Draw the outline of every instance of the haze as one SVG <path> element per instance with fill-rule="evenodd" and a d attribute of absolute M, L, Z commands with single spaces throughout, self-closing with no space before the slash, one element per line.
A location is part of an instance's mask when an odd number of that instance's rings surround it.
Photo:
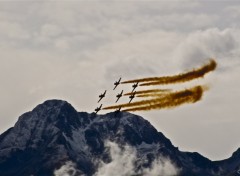
<path fill-rule="evenodd" d="M 240 132 L 239 124 L 240 74 L 240 2 L 234 1 L 161 1 L 89 1 L 22 1 L 0 1 L 0 99 L 0 129 L 1 133 L 13 126 L 21 114 L 31 110 L 37 105 L 48 99 L 62 99 L 68 101 L 79 111 L 92 112 L 97 107 L 98 95 L 108 89 L 105 100 L 103 98 L 103 106 L 114 104 L 116 94 L 123 90 L 131 90 L 131 85 L 121 85 L 113 92 L 113 83 L 121 77 L 125 80 L 153 76 L 171 75 L 200 66 L 211 58 L 215 58 L 218 64 L 218 68 L 203 79 L 197 80 L 189 84 L 180 84 L 181 89 L 193 84 L 207 84 L 211 88 L 204 96 L 202 101 L 168 110 L 158 110 L 147 112 L 135 112 L 148 120 L 177 146 L 184 151 L 196 151 L 213 160 L 226 159 L 240 146 L 239 136 Z M 179 86 L 154 86 L 154 88 L 179 88 Z M 128 98 L 119 99 L 119 103 L 127 102 Z M 104 114 L 110 111 L 99 111 Z"/>

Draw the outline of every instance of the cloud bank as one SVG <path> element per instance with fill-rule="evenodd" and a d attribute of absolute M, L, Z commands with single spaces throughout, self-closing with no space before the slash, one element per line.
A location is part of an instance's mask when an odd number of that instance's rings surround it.
<path fill-rule="evenodd" d="M 171 161 L 165 158 L 159 158 L 155 160 L 150 168 L 145 168 L 139 171 L 136 171 L 134 164 L 137 159 L 136 150 L 133 148 L 127 145 L 122 148 L 119 147 L 118 144 L 112 142 L 108 142 L 107 141 L 106 146 L 110 148 L 110 154 L 112 161 L 108 163 L 101 162 L 100 166 L 98 170 L 95 175 L 96 176 L 110 176 L 114 175 L 123 176 L 135 175 L 152 176 L 171 176 L 176 175 L 180 171 L 171 162 Z"/>
<path fill-rule="evenodd" d="M 95 164 L 99 166 L 94 176 L 114 176 L 112 175 L 123 176 L 137 175 L 148 176 L 173 176 L 178 174 L 180 170 L 168 159 L 163 157 L 159 158 L 158 158 L 152 162 L 152 164 L 150 168 L 144 168 L 138 171 L 136 169 L 134 165 L 134 164 L 137 160 L 136 149 L 132 148 L 132 147 L 127 145 L 120 147 L 119 148 L 118 144 L 113 142 L 107 141 L 104 145 L 109 148 L 111 162 L 107 163 L 105 163 L 101 160 L 97 160 L 96 159 Z M 54 176 L 79 176 L 80 172 L 76 169 L 76 165 L 72 161 L 68 161 L 62 166 L 58 169 L 54 171 Z M 80 176 L 84 176 L 84 174 L 80 174 Z"/>

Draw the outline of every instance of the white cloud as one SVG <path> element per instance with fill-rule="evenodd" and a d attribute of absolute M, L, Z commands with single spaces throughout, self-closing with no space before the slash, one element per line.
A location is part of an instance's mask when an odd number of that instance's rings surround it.
<path fill-rule="evenodd" d="M 67 39 L 58 39 L 60 40 L 56 40 L 55 44 L 56 48 L 59 48 L 61 50 L 65 50 L 69 49 L 70 45 L 69 47 L 69 43 Z"/>
<path fill-rule="evenodd" d="M 132 148 L 132 147 L 127 145 L 120 147 L 119 148 L 118 144 L 113 142 L 107 141 L 105 145 L 109 150 L 111 159 L 111 163 L 104 163 L 104 162 L 100 160 L 96 160 L 95 162 L 96 166 L 100 166 L 99 167 L 94 175 L 95 176 L 111 176 L 115 175 L 120 176 L 139 175 L 148 176 L 171 176 L 176 175 L 178 174 L 180 170 L 174 166 L 169 159 L 163 158 L 165 157 L 158 158 L 152 162 L 151 167 L 149 168 L 143 168 L 137 172 L 134 164 L 138 158 L 137 159 L 136 153 L 136 149 Z M 58 169 L 57 168 L 54 172 L 54 176 L 81 176 L 79 175 L 85 176 L 76 168 L 76 164 L 71 161 L 68 161 Z"/>
<path fill-rule="evenodd" d="M 103 161 L 100 166 L 100 167 L 95 175 L 96 176 L 108 176 L 117 175 L 122 176 L 133 175 L 135 174 L 134 167 L 134 161 L 136 156 L 135 155 L 136 151 L 132 149 L 132 148 L 128 146 L 124 147 L 124 149 L 121 149 L 116 143 L 108 142 L 107 144 L 106 142 L 106 147 L 110 147 L 110 156 L 112 160 L 111 162 L 106 164 Z"/>
<path fill-rule="evenodd" d="M 51 24 L 44 24 L 41 28 L 41 35 L 48 37 L 55 37 L 61 33 L 61 29 L 55 25 Z"/>
<path fill-rule="evenodd" d="M 95 176 L 111 176 L 115 175 L 122 176 L 136 175 L 153 176 L 170 176 L 177 175 L 179 170 L 171 163 L 171 161 L 162 157 L 155 160 L 152 164 L 151 168 L 146 168 L 139 171 L 136 171 L 134 164 L 135 161 L 137 160 L 136 151 L 135 149 L 127 145 L 120 148 L 117 143 L 110 142 L 106 142 L 106 146 L 110 148 L 110 155 L 112 160 L 110 163 L 106 163 L 102 162 Z"/>
<path fill-rule="evenodd" d="M 237 58 L 233 58 L 233 53 L 238 47 L 240 43 L 240 39 L 238 35 L 239 31 L 238 29 L 230 28 L 224 30 L 220 30 L 217 28 L 210 28 L 210 29 L 199 31 L 201 30 L 194 32 L 190 33 L 179 45 L 176 49 L 176 52 L 174 53 L 175 57 L 181 59 L 183 67 L 187 68 L 191 68 L 193 65 L 200 64 L 205 60 L 209 58 L 214 58 L 221 63 L 222 62 L 227 63 L 233 63 L 228 61 L 230 60 L 228 59 L 235 59 Z M 228 57 L 231 56 L 231 58 Z"/>
<path fill-rule="evenodd" d="M 17 40 L 22 39 L 29 39 L 30 37 L 30 35 L 25 31 L 24 30 L 20 24 L 15 22 L 2 21 L 0 24 L 0 36 L 3 37 L 8 37 L 8 38 L 13 40 L 13 39 Z"/>
<path fill-rule="evenodd" d="M 65 164 L 58 169 L 54 171 L 54 176 L 76 176 L 77 171 L 76 166 L 73 162 L 69 161 L 68 160 Z"/>
<path fill-rule="evenodd" d="M 225 7 L 225 12 L 229 14 L 230 15 L 235 18 L 239 18 L 240 16 L 240 5 L 238 4 L 239 5 L 229 6 L 226 8 Z"/>
<path fill-rule="evenodd" d="M 172 164 L 170 160 L 162 158 L 159 158 L 153 162 L 151 168 L 147 168 L 143 169 L 141 174 L 143 174 L 145 176 L 171 176 L 178 175 L 179 169 L 178 169 Z"/>

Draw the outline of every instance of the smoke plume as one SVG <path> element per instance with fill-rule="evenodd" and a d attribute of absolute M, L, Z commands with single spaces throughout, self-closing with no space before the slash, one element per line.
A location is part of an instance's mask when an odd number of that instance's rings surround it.
<path fill-rule="evenodd" d="M 136 91 L 135 94 L 136 95 L 142 94 L 155 93 L 162 93 L 172 91 L 169 89 L 151 89 L 149 90 Z M 130 93 L 125 93 L 124 96 L 128 96 L 134 94 L 134 92 L 128 92 Z"/>
<path fill-rule="evenodd" d="M 152 99 L 139 101 L 131 103 L 122 104 L 114 106 L 109 106 L 102 109 L 116 109 L 121 107 L 124 108 L 128 108 L 123 110 L 124 111 L 143 111 L 155 109 L 170 108 L 178 106 L 182 104 L 189 103 L 194 103 L 200 100 L 206 88 L 203 86 L 198 85 L 194 87 L 187 89 L 179 91 L 167 93 L 165 94 L 161 94 L 158 97 L 156 93 L 157 98 Z"/>
<path fill-rule="evenodd" d="M 141 82 L 143 83 L 139 85 L 142 86 L 148 86 L 155 85 L 172 84 L 181 83 L 193 80 L 199 78 L 204 77 L 204 75 L 212 71 L 214 71 L 217 65 L 216 61 L 212 59 L 208 63 L 202 66 L 201 67 L 185 73 L 181 73 L 176 75 L 171 76 L 155 77 L 146 78 L 140 79 L 131 80 L 122 82 L 122 84 L 133 83 L 137 82 Z"/>
<path fill-rule="evenodd" d="M 137 91 L 133 92 L 125 93 L 124 96 L 134 95 L 132 98 L 136 97 L 141 98 L 146 98 L 139 101 L 111 106 L 104 107 L 103 110 L 117 109 L 122 108 L 122 111 L 148 111 L 148 110 L 173 108 L 187 103 L 194 103 L 198 101 L 202 98 L 204 91 L 208 90 L 207 86 L 198 85 L 194 87 L 178 91 L 174 91 L 171 89 L 153 89 Z M 122 82 L 122 84 L 141 82 L 140 86 L 147 86 L 158 85 L 173 84 L 187 82 L 195 79 L 204 77 L 204 75 L 210 72 L 215 70 L 217 64 L 214 59 L 210 59 L 209 62 L 200 67 L 187 72 L 171 76 L 155 77 L 145 78 L 126 81 Z"/>

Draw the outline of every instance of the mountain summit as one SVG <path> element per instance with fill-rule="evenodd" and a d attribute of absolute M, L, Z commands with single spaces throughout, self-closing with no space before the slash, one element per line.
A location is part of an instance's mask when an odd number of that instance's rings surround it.
<path fill-rule="evenodd" d="M 197 153 L 183 152 L 179 151 L 162 133 L 157 131 L 148 121 L 141 117 L 127 112 L 111 113 L 104 115 L 96 115 L 95 113 L 77 112 L 68 102 L 59 100 L 48 100 L 38 106 L 31 111 L 20 116 L 16 124 L 1 135 L 0 136 L 0 175 L 3 176 L 23 175 L 46 176 L 56 175 L 56 171 L 60 169 L 67 163 L 72 162 L 75 170 L 69 170 L 69 175 L 84 175 L 89 176 L 101 175 L 102 170 L 100 168 L 104 166 L 111 166 L 114 160 L 114 156 L 118 153 L 120 154 L 116 161 L 120 161 L 125 155 L 124 151 L 130 151 L 127 156 L 123 160 L 124 167 L 127 167 L 125 160 L 131 159 L 129 172 L 124 173 L 119 173 L 119 175 L 163 175 L 199 176 L 236 175 L 240 165 L 240 155 L 239 150 L 234 153 L 232 157 L 223 161 L 217 161 L 213 162 Z M 158 168 L 163 167 L 167 170 L 174 166 L 175 171 L 168 174 L 165 172 L 154 174 L 150 170 L 154 167 Z M 115 146 L 115 150 L 111 150 L 113 146 Z M 135 159 L 131 158 L 134 153 Z M 116 167 L 120 168 L 119 162 Z"/>

